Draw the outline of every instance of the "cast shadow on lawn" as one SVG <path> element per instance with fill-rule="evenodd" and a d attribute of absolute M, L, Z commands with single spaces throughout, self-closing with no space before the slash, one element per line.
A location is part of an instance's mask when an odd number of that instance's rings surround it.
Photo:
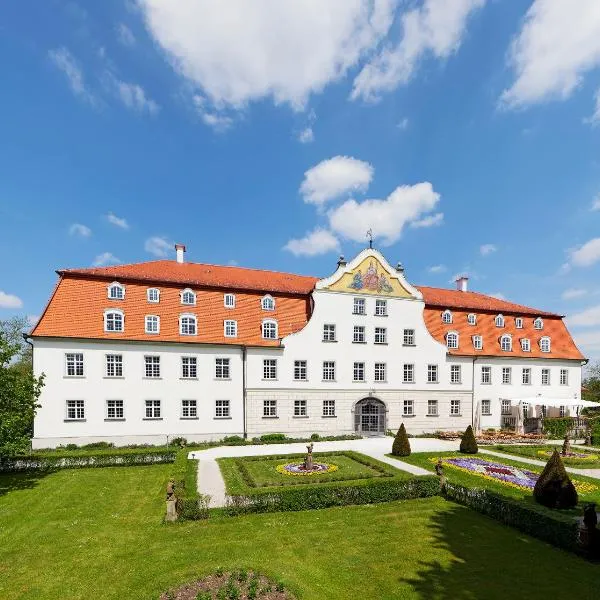
<path fill-rule="evenodd" d="M 400 579 L 401 583 L 409 584 L 422 600 L 465 600 L 521 598 L 546 600 L 551 597 L 593 598 L 600 594 L 600 583 L 596 566 L 580 558 L 536 540 L 514 529 L 494 521 L 467 508 L 449 501 L 448 510 L 438 512 L 430 524 L 431 537 L 429 543 L 451 554 L 451 562 L 442 564 L 438 561 L 421 562 L 415 576 Z"/>
<path fill-rule="evenodd" d="M 38 485 L 38 481 L 50 473 L 49 471 L 28 471 L 26 472 L 0 474 L 0 497 L 14 491 L 34 488 Z"/>

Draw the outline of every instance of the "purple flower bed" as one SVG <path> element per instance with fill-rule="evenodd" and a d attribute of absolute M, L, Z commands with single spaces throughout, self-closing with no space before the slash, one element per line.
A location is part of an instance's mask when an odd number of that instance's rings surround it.
<path fill-rule="evenodd" d="M 442 459 L 443 464 L 456 469 L 483 477 L 492 480 L 497 480 L 512 486 L 524 489 L 533 489 L 538 478 L 538 474 L 528 470 L 493 462 L 478 458 L 468 458 L 456 457 Z"/>

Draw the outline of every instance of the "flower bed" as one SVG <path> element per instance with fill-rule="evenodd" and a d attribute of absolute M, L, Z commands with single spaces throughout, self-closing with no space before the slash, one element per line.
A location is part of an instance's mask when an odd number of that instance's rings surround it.
<path fill-rule="evenodd" d="M 324 463 L 313 463 L 313 470 L 307 471 L 303 463 L 288 463 L 279 465 L 276 467 L 276 471 L 284 475 L 299 476 L 307 476 L 330 473 L 338 470 L 338 466 L 334 464 Z"/>
<path fill-rule="evenodd" d="M 598 459 L 598 455 L 593 454 L 588 452 L 568 452 L 565 454 L 560 453 L 563 460 L 575 459 L 579 461 L 587 461 L 594 462 Z M 540 457 L 549 458 L 552 454 L 552 450 L 540 450 L 536 452 Z"/>
<path fill-rule="evenodd" d="M 545 441 L 546 436 L 542 434 L 518 434 L 512 431 L 500 430 L 485 430 L 476 435 L 477 443 L 482 445 L 505 444 L 538 444 Z M 440 439 L 452 441 L 461 439 L 464 432 L 452 431 L 438 431 L 435 436 Z"/>

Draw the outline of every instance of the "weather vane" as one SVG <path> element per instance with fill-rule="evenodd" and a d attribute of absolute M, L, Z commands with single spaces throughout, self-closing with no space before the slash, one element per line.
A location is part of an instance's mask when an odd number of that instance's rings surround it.
<path fill-rule="evenodd" d="M 373 247 L 373 236 L 372 229 L 369 229 L 366 234 L 366 236 L 369 240 L 369 248 L 372 249 Z"/>

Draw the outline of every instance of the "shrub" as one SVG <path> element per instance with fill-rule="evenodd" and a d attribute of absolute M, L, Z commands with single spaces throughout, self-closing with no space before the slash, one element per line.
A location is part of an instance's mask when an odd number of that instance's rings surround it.
<path fill-rule="evenodd" d="M 404 423 L 402 423 L 395 437 L 392 447 L 392 454 L 395 456 L 409 456 L 411 453 L 410 443 L 405 428 Z"/>
<path fill-rule="evenodd" d="M 235 435 L 233 436 L 228 436 L 224 437 L 221 441 L 222 444 L 227 445 L 244 445 L 246 442 L 243 437 Z"/>
<path fill-rule="evenodd" d="M 576 507 L 578 500 L 578 496 L 576 490 L 565 469 L 561 458 L 556 448 L 539 477 L 534 488 L 533 493 L 535 500 L 539 503 L 550 508 L 563 509 Z"/>
<path fill-rule="evenodd" d="M 311 433 L 310 440 L 312 441 L 316 441 L 320 440 L 320 435 L 317 433 L 313 433 L 312 435 Z"/>
<path fill-rule="evenodd" d="M 469 425 L 466 430 L 461 439 L 460 448 L 461 453 L 471 454 L 475 454 L 478 452 L 478 448 L 474 433 L 471 425 Z"/>
<path fill-rule="evenodd" d="M 559 418 L 545 418 L 543 421 L 543 432 L 553 439 L 563 439 L 568 432 L 572 424 L 572 419 L 568 417 L 563 417 Z"/>
<path fill-rule="evenodd" d="M 182 437 L 176 437 L 171 440 L 170 444 L 173 446 L 178 446 L 183 448 L 183 447 L 187 446 L 188 442 L 186 438 Z"/>
<path fill-rule="evenodd" d="M 285 434 L 281 433 L 273 433 L 269 434 L 261 435 L 260 440 L 263 442 L 275 442 L 286 441 L 286 437 Z"/>

